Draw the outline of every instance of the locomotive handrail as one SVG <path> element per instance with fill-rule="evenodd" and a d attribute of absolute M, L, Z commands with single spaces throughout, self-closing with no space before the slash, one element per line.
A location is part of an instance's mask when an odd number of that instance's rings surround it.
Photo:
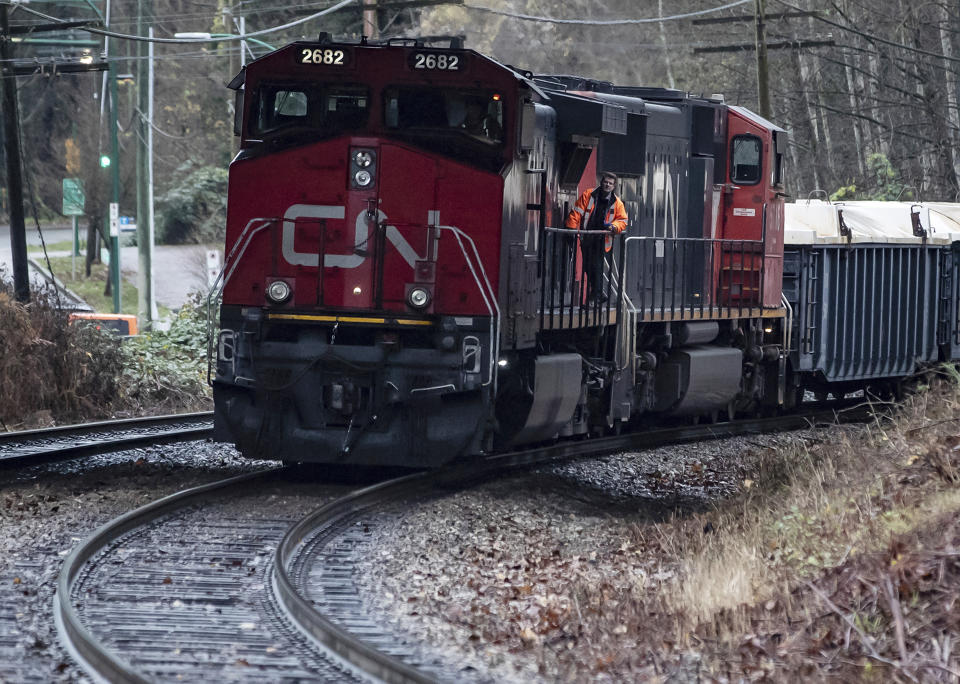
<path fill-rule="evenodd" d="M 491 327 L 490 362 L 488 370 L 488 379 L 483 385 L 493 385 L 493 390 L 496 391 L 496 376 L 494 372 L 499 354 L 499 338 L 501 322 L 501 312 L 495 294 L 476 246 L 472 238 L 460 229 L 454 226 L 437 225 L 433 228 L 444 230 L 449 230 L 454 234 L 477 286 L 491 315 Z M 489 296 L 484 292 L 478 277 L 461 239 L 466 239 L 470 245 L 488 290 Z"/>
<path fill-rule="evenodd" d="M 589 326 L 599 322 L 602 314 L 609 316 L 612 311 L 612 289 L 623 290 L 616 269 L 616 263 L 605 260 L 601 270 L 597 293 L 602 296 L 591 300 L 584 305 L 584 297 L 596 288 L 592 286 L 585 291 L 585 286 L 589 279 L 579 278 L 572 269 L 568 280 L 567 267 L 574 254 L 555 239 L 552 243 L 549 264 L 546 260 L 546 250 L 549 240 L 544 239 L 540 251 L 540 266 L 542 279 L 550 274 L 549 297 L 546 285 L 541 286 L 540 323 L 542 329 L 548 319 L 551 329 L 557 324 L 560 328 Z M 543 226 L 544 234 L 581 240 L 584 236 L 609 237 L 619 241 L 624 235 L 609 230 L 583 229 Z M 607 325 L 601 327 L 601 338 L 605 338 Z M 616 314 L 620 313 L 619 294 Z M 559 312 L 557 308 L 557 298 L 559 294 Z M 569 294 L 570 304 L 565 304 Z"/>
<path fill-rule="evenodd" d="M 689 250 L 672 249 L 672 268 L 668 283 L 666 273 L 661 274 L 662 283 L 659 289 L 659 307 L 661 314 L 669 309 L 673 315 L 678 309 L 682 315 L 686 309 L 692 316 L 697 309 L 702 317 L 708 307 L 726 309 L 728 313 L 735 309 L 742 315 L 744 306 L 762 306 L 763 298 L 764 240 L 737 240 L 714 238 L 631 236 L 624 241 L 624 252 L 633 242 L 643 246 L 652 242 L 663 254 L 655 253 L 655 258 L 666 258 L 666 245 L 702 245 L 706 283 L 706 291 L 687 291 L 688 284 L 683 275 L 691 272 L 686 263 L 688 258 L 697 258 L 696 253 L 687 255 Z M 721 299 L 724 284 L 722 274 L 724 265 L 722 258 L 725 254 L 734 257 L 739 256 L 739 270 L 731 268 L 727 285 L 728 302 Z M 748 284 L 743 277 L 746 273 L 756 273 L 757 281 L 756 294 L 745 298 L 745 288 Z M 657 307 L 657 276 L 654 275 L 650 304 L 651 314 Z M 750 264 L 754 265 L 753 257 L 761 257 L 759 268 L 748 268 L 746 262 L 747 256 L 751 257 Z M 642 318 L 646 309 L 645 298 L 641 297 L 639 313 Z M 737 301 L 735 305 L 729 300 L 734 296 L 734 284 L 740 287 L 736 295 Z M 700 303 L 687 303 L 688 294 L 698 299 Z M 739 283 L 732 282 L 734 273 L 739 273 L 741 278 Z M 715 260 L 716 248 L 720 249 L 719 260 Z M 678 269 L 677 258 L 678 251 L 682 252 Z M 680 297 L 679 307 L 676 302 L 678 293 Z M 641 254 L 642 259 L 647 254 L 645 249 Z M 668 289 L 670 293 L 669 303 L 667 297 Z M 678 287 L 678 272 L 681 279 Z"/>
<path fill-rule="evenodd" d="M 212 318 L 212 303 L 214 299 L 219 297 L 246 251 L 253 237 L 259 232 L 279 220 L 278 218 L 252 218 L 247 224 L 235 242 L 233 247 L 225 259 L 223 267 L 209 290 L 206 303 L 207 311 L 206 323 L 207 343 L 207 380 L 208 386 L 212 384 L 213 325 Z M 251 227 L 257 222 L 263 222 L 257 228 L 251 231 Z M 239 248 L 240 252 L 234 261 L 233 258 Z M 230 269 L 226 271 L 229 263 Z"/>
<path fill-rule="evenodd" d="M 789 354 L 791 350 L 792 338 L 792 328 L 794 312 L 793 308 L 785 294 L 781 293 L 781 302 L 784 306 L 786 313 L 786 323 L 783 337 L 784 341 L 783 354 Z"/>
<path fill-rule="evenodd" d="M 661 241 L 680 242 L 703 243 L 725 243 L 741 245 L 741 243 L 758 245 L 764 245 L 763 239 L 753 240 L 731 239 L 725 238 L 702 238 L 680 237 L 650 236 L 629 236 L 625 241 Z"/>
<path fill-rule="evenodd" d="M 577 234 L 616 235 L 609 230 L 584 229 L 572 228 L 543 227 L 546 232 Z"/>
<path fill-rule="evenodd" d="M 394 228 L 404 227 L 413 228 L 422 228 L 449 231 L 453 233 L 463 256 L 491 318 L 490 333 L 491 337 L 490 354 L 490 361 L 487 380 L 481 386 L 486 386 L 492 384 L 496 390 L 496 378 L 494 374 L 494 370 L 499 353 L 499 339 L 501 320 L 501 313 L 497 299 L 474 241 L 467 233 L 455 226 L 425 224 L 406 222 L 391 222 L 390 226 Z M 480 271 L 479 277 L 462 240 L 468 241 Z M 482 275 L 483 283 L 481 283 L 480 276 Z M 485 283 L 487 290 L 483 290 Z M 439 240 L 439 236 L 433 239 Z"/>

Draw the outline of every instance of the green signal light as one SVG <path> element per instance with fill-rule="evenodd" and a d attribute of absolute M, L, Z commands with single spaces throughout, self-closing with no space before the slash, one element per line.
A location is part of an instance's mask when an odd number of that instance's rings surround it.
<path fill-rule="evenodd" d="M 105 169 L 111 165 L 111 157 L 105 154 L 100 156 L 100 166 Z"/>

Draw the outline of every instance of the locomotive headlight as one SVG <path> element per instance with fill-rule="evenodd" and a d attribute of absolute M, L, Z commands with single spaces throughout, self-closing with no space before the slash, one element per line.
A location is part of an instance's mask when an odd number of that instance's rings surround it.
<path fill-rule="evenodd" d="M 356 189 L 365 189 L 370 188 L 376 179 L 377 161 L 376 150 L 367 148 L 355 148 L 351 150 L 349 158 L 350 162 L 349 167 L 349 181 L 352 187 Z"/>
<path fill-rule="evenodd" d="M 373 155 L 368 151 L 362 150 L 356 152 L 353 160 L 357 167 L 364 168 L 369 167 L 373 161 Z"/>
<path fill-rule="evenodd" d="M 422 309 L 428 306 L 430 302 L 430 294 L 426 289 L 419 287 L 414 287 L 408 294 L 408 302 L 412 308 Z"/>
<path fill-rule="evenodd" d="M 273 303 L 280 304 L 287 300 L 291 294 L 291 289 L 288 283 L 282 280 L 277 280 L 270 283 L 266 290 L 266 295 Z"/>

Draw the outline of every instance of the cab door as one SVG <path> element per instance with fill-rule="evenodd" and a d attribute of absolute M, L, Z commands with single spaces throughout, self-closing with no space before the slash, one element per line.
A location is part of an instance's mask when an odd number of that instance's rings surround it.
<path fill-rule="evenodd" d="M 783 230 L 783 196 L 778 193 L 781 155 L 775 144 L 774 133 L 782 131 L 757 115 L 738 107 L 730 107 L 727 131 L 727 174 L 724 197 L 721 261 L 718 286 L 721 304 L 728 306 L 779 306 L 779 285 L 782 274 Z"/>

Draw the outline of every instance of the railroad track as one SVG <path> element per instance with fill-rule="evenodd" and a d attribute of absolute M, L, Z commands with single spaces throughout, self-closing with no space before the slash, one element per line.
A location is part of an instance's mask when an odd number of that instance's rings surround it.
<path fill-rule="evenodd" d="M 834 410 L 822 410 L 802 415 L 737 421 L 730 423 L 679 427 L 548 446 L 495 456 L 476 463 L 412 475 L 372 486 L 327 504 L 289 529 L 277 549 L 273 575 L 278 599 L 303 631 L 376 679 L 388 682 L 462 681 L 469 675 L 456 670 L 456 663 L 437 660 L 435 654 L 426 654 L 420 644 L 398 644 L 396 636 L 382 629 L 367 612 L 354 567 L 367 552 L 376 527 L 391 522 L 390 506 L 403 501 L 419 502 L 518 469 L 564 459 L 646 449 L 672 444 L 804 428 L 824 421 L 834 425 L 839 418 Z M 844 421 L 864 420 L 866 412 L 848 411 Z"/>
<path fill-rule="evenodd" d="M 267 680 L 363 682 L 366 678 L 298 632 L 272 600 L 269 592 L 272 552 L 285 530 L 320 502 L 343 494 L 343 488 L 324 488 L 292 475 L 294 467 L 282 467 L 234 477 L 180 492 L 128 513 L 100 528 L 65 559 L 58 581 L 54 612 L 61 639 L 83 668 L 100 680 L 114 682 L 143 682 L 160 680 L 258 682 Z"/>
<path fill-rule="evenodd" d="M 68 459 L 86 455 L 130 448 L 138 446 L 202 439 L 212 436 L 213 424 L 213 412 L 196 413 L 107 421 L 18 432 L 0 433 L 0 469 L 32 465 L 43 462 Z"/>
<path fill-rule="evenodd" d="M 210 671 L 211 662 L 232 669 L 204 639 L 236 640 L 240 654 L 235 661 L 256 665 L 256 677 L 300 676 L 342 681 L 372 678 L 389 682 L 464 681 L 471 675 L 458 671 L 456 662 L 439 658 L 421 644 L 406 642 L 380 625 L 367 609 L 354 566 L 368 550 L 377 527 L 391 522 L 403 506 L 521 469 L 562 459 L 644 449 L 670 444 L 807 427 L 820 421 L 836 422 L 833 412 L 685 427 L 548 446 L 489 457 L 481 461 L 398 478 L 338 497 L 310 513 L 284 520 L 272 515 L 276 500 L 287 500 L 287 493 L 263 503 L 245 502 L 244 511 L 270 511 L 271 517 L 255 530 L 241 520 L 222 521 L 207 508 L 212 498 L 240 501 L 242 489 L 263 492 L 269 482 L 292 471 L 287 467 L 245 475 L 181 492 L 132 512 L 104 526 L 66 558 L 59 580 L 55 610 L 59 629 L 70 650 L 90 673 L 110 681 L 138 682 L 178 675 L 190 680 L 220 676 L 242 681 L 255 668 Z M 204 506 L 198 520 L 215 527 L 236 543 L 177 563 L 178 548 L 190 545 L 190 525 L 167 523 L 194 506 Z M 261 578 L 242 590 L 224 583 L 224 574 L 211 580 L 210 569 L 243 569 L 251 553 L 260 559 L 245 577 Z M 265 623 L 277 645 L 271 658 L 256 649 L 275 642 L 255 639 L 244 628 Z M 267 598 L 258 598 L 260 618 L 250 617 L 249 594 L 255 588 Z M 140 582 L 134 588 L 119 588 L 120 598 L 110 593 L 120 580 Z M 204 610 L 176 612 L 176 602 Z M 274 550 L 268 563 L 263 560 L 264 549 Z M 236 635 L 225 632 L 230 624 L 238 625 Z M 172 532 L 150 532 L 173 524 Z M 302 474 L 287 479 L 303 482 Z M 847 419 L 863 418 L 850 412 Z"/>

